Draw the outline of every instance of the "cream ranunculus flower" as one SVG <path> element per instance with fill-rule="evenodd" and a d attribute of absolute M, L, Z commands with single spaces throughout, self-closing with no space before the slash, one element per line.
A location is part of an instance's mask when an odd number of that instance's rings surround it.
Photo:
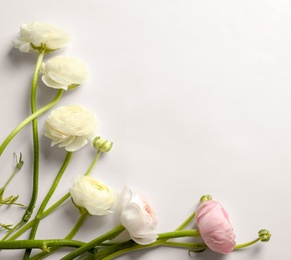
<path fill-rule="evenodd" d="M 129 233 L 130 237 L 137 243 L 143 245 L 149 244 L 155 242 L 157 238 L 156 230 L 158 221 L 157 220 L 156 215 L 152 207 L 149 203 L 145 196 L 137 192 L 133 193 L 127 186 L 122 191 L 120 195 L 119 202 L 120 220 L 122 225 L 126 228 Z"/>
<path fill-rule="evenodd" d="M 58 89 L 63 89 L 65 90 L 73 88 L 85 82 L 87 78 L 88 72 L 87 66 L 79 60 L 75 58 L 64 56 L 59 56 L 49 60 L 47 63 L 43 63 L 41 69 L 42 75 L 43 73 L 42 80 L 46 86 L 53 88 Z"/>
<path fill-rule="evenodd" d="M 45 47 L 47 51 L 53 51 L 65 47 L 68 43 L 70 38 L 68 33 L 64 29 L 54 25 L 47 23 L 33 22 L 29 22 L 31 23 L 21 25 L 19 36 L 13 41 L 14 46 L 22 52 L 31 52 L 39 50 L 41 47 Z"/>
<path fill-rule="evenodd" d="M 66 150 L 72 152 L 77 150 L 81 148 L 86 145 L 88 141 L 93 141 L 96 136 L 97 130 L 97 121 L 96 117 L 94 113 L 88 109 L 84 108 L 80 106 L 64 106 L 56 109 L 51 112 L 47 119 L 45 123 L 45 130 L 44 135 L 53 140 L 52 141 L 51 146 L 58 144 L 59 147 L 65 147 Z"/>
<path fill-rule="evenodd" d="M 101 182 L 89 176 L 78 176 L 73 179 L 73 184 L 69 191 L 72 197 L 74 203 L 77 207 L 84 208 L 92 215 L 105 215 L 113 212 L 109 210 L 113 205 L 116 199 L 116 193 L 112 189 L 105 185 Z"/>

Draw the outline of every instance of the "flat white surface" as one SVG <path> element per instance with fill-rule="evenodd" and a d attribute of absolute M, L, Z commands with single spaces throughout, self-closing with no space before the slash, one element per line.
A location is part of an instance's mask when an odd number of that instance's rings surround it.
<path fill-rule="evenodd" d="M 84 61 L 90 69 L 90 77 L 87 83 L 72 91 L 65 93 L 58 105 L 80 104 L 90 108 L 96 112 L 100 126 L 100 135 L 114 141 L 112 152 L 102 156 L 92 174 L 118 190 L 124 185 L 143 192 L 153 204 L 159 219 L 158 232 L 172 231 L 196 208 L 199 198 L 204 194 L 212 194 L 213 198 L 220 201 L 228 211 L 237 236 L 237 244 L 254 239 L 261 228 L 269 229 L 273 235 L 271 241 L 265 244 L 259 243 L 245 250 L 222 256 L 208 251 L 197 255 L 189 255 L 186 250 L 163 248 L 132 253 L 118 258 L 124 260 L 134 259 L 145 260 L 159 259 L 240 260 L 285 260 L 290 259 L 291 175 L 291 2 L 287 0 L 268 1 L 192 0 L 167 1 L 163 0 L 118 0 L 112 1 L 44 0 L 1 0 L 0 5 L 1 10 L 0 25 L 0 67 L 1 123 L 0 140 L 4 140 L 11 130 L 29 114 L 30 81 L 36 58 L 36 54 L 24 54 L 13 48 L 11 42 L 17 35 L 20 25 L 32 21 L 48 22 L 64 27 L 71 33 L 72 41 L 69 47 L 46 56 L 45 60 L 61 54 L 77 57 Z M 25 162 L 24 168 L 9 186 L 5 195 L 19 194 L 21 203 L 28 204 L 31 190 L 31 129 L 27 126 L 10 144 L 0 159 L 1 174 L 0 181 L 4 182 L 14 166 L 13 152 L 22 152 Z M 56 147 L 50 149 L 50 141 L 42 135 L 43 125 L 46 115 L 39 119 L 41 152 L 39 205 L 45 195 L 65 156 L 65 151 Z M 77 220 L 78 212 L 68 200 L 61 208 L 42 222 L 36 238 L 63 238 Z M 73 154 L 73 159 L 49 205 L 68 191 L 72 177 L 86 171 L 94 155 L 93 149 L 89 146 Z M 89 218 L 76 238 L 87 242 L 115 225 L 114 216 Z M 22 209 L 0 207 L 0 223 L 16 223 L 23 213 Z M 40 84 L 38 91 L 39 106 L 46 104 L 57 92 Z M 0 259 L 21 259 L 23 251 L 7 252 L 1 251 Z M 65 251 L 47 259 L 58 259 Z"/>

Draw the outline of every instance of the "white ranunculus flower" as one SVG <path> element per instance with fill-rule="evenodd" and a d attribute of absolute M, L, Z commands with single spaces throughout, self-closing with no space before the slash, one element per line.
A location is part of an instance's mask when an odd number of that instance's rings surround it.
<path fill-rule="evenodd" d="M 97 120 L 95 114 L 90 110 L 77 105 L 73 106 L 63 106 L 56 109 L 51 112 L 47 119 L 45 123 L 45 130 L 44 135 L 53 140 L 52 141 L 51 146 L 58 144 L 59 147 L 65 147 L 66 150 L 72 152 L 77 150 L 81 148 L 86 145 L 88 141 L 93 141 L 96 136 L 97 130 Z"/>
<path fill-rule="evenodd" d="M 156 230 L 158 221 L 157 220 L 156 215 L 152 207 L 147 200 L 142 194 L 137 192 L 133 193 L 127 186 L 122 191 L 120 195 L 119 202 L 120 220 L 122 225 L 126 228 L 129 233 L 130 237 L 137 243 L 143 245 L 149 244 L 155 242 L 157 238 Z"/>
<path fill-rule="evenodd" d="M 19 35 L 13 42 L 14 46 L 20 50 L 20 51 L 25 53 L 30 52 L 37 51 L 41 47 L 45 46 L 47 51 L 51 51 L 59 49 L 66 46 L 68 44 L 70 37 L 68 33 L 64 29 L 54 25 L 47 23 L 33 22 L 27 23 L 29 24 L 24 24 L 20 27 L 20 31 Z"/>
<path fill-rule="evenodd" d="M 49 87 L 57 89 L 62 89 L 66 90 L 77 86 L 85 82 L 87 78 L 88 72 L 87 67 L 84 63 L 79 60 L 75 58 L 64 56 L 59 56 L 49 60 L 48 62 L 42 64 L 41 71 L 43 75 L 41 80 Z"/>
<path fill-rule="evenodd" d="M 113 205 L 116 199 L 116 193 L 110 188 L 105 185 L 101 182 L 89 176 L 78 176 L 73 179 L 73 184 L 69 191 L 72 197 L 74 203 L 77 207 L 84 208 L 92 215 L 100 215 L 98 216 L 105 215 L 111 213 L 110 209 Z"/>

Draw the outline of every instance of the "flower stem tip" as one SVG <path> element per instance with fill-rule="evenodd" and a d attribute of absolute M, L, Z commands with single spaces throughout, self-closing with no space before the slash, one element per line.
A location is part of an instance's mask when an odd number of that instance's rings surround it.
<path fill-rule="evenodd" d="M 96 149 L 100 150 L 102 152 L 109 152 L 111 149 L 113 145 L 113 142 L 112 142 L 108 140 L 103 139 L 99 136 L 95 138 L 93 142 L 93 147 Z"/>
<path fill-rule="evenodd" d="M 267 242 L 269 241 L 271 237 L 271 233 L 267 230 L 265 229 L 261 229 L 258 233 L 260 241 L 263 242 Z"/>

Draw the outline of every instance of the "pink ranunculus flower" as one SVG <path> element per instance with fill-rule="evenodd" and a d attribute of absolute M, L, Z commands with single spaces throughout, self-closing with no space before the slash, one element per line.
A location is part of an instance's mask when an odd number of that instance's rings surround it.
<path fill-rule="evenodd" d="M 208 200 L 203 202 L 197 209 L 195 219 L 196 217 L 196 223 L 200 232 L 201 236 L 208 248 L 215 252 L 226 254 L 232 251 L 236 245 L 235 240 L 236 237 L 233 231 L 232 225 L 230 224 L 229 217 L 227 213 L 220 203 L 212 200 Z"/>
<path fill-rule="evenodd" d="M 119 204 L 120 220 L 122 225 L 126 228 L 129 233 L 130 237 L 137 243 L 143 245 L 151 244 L 156 241 L 157 237 L 156 231 L 158 222 L 154 211 L 152 207 L 148 201 L 145 196 L 138 192 L 133 192 L 126 186 L 122 191 L 119 198 Z"/>

